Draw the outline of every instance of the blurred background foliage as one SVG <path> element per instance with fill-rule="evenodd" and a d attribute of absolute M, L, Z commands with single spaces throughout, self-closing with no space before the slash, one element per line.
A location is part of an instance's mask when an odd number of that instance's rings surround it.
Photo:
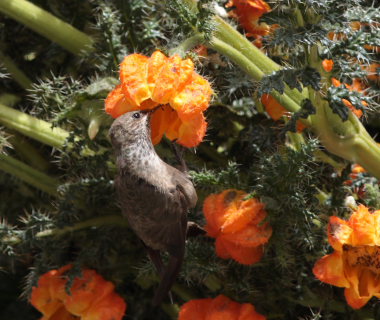
<path fill-rule="evenodd" d="M 63 0 L 32 0 L 35 4 L 90 36 L 95 40 L 93 50 L 76 55 L 3 14 L 0 14 L 0 103 L 47 121 L 70 132 L 64 146 L 54 147 L 38 142 L 4 126 L 0 132 L 0 149 L 2 157 L 11 157 L 39 171 L 41 184 L 46 184 L 51 192 L 45 192 L 16 175 L 0 171 L 1 256 L 0 291 L 0 319 L 38 319 L 38 312 L 28 305 L 27 298 L 41 273 L 74 262 L 73 274 L 78 273 L 81 267 L 93 268 L 117 286 L 117 291 L 128 303 L 126 319 L 175 319 L 176 305 L 153 308 L 150 303 L 158 279 L 141 243 L 122 221 L 112 185 L 115 172 L 114 159 L 107 132 L 112 120 L 103 113 L 103 100 L 118 81 L 118 66 L 125 55 L 136 52 L 149 55 L 158 48 L 166 53 L 187 38 L 187 30 L 177 10 L 176 1 L 128 0 L 91 0 L 85 1 Z M 196 150 L 186 150 L 185 157 L 199 195 L 198 205 L 189 215 L 189 219 L 205 225 L 202 210 L 203 199 L 211 193 L 230 188 L 245 190 L 265 203 L 273 230 L 264 258 L 254 266 L 245 266 L 215 257 L 213 239 L 199 237 L 188 241 L 186 259 L 174 290 L 174 302 L 179 305 L 189 298 L 214 297 L 221 292 L 240 302 L 252 302 L 258 311 L 271 319 L 350 319 L 377 318 L 378 304 L 374 299 L 361 311 L 354 311 L 346 305 L 341 289 L 322 284 L 311 273 L 314 262 L 329 251 L 325 230 L 329 215 L 347 216 L 350 210 L 345 201 L 350 195 L 359 202 L 378 208 L 380 195 L 377 179 L 362 172 L 351 185 L 344 182 L 350 180 L 351 164 L 325 151 L 336 164 L 336 168 L 314 157 L 322 148 L 307 129 L 303 134 L 307 142 L 299 146 L 283 122 L 275 122 L 264 112 L 258 95 L 260 83 L 253 81 L 238 68 L 217 52 L 210 50 L 206 56 L 189 53 L 195 60 L 197 70 L 211 81 L 216 95 L 206 114 L 210 126 L 205 140 Z M 294 70 L 306 67 L 308 48 L 319 40 L 325 49 L 320 57 L 334 60 L 333 75 L 345 83 L 357 78 L 364 78 L 369 106 L 362 120 L 369 132 L 376 136 L 380 127 L 378 106 L 379 96 L 379 78 L 368 79 L 356 61 L 371 63 L 378 61 L 379 51 L 363 48 L 366 44 L 379 49 L 379 9 L 372 1 L 340 0 L 274 0 L 268 2 L 273 10 L 262 18 L 262 22 L 281 25 L 279 29 L 263 39 L 264 49 L 273 60 Z M 169 141 L 163 140 L 157 149 L 162 158 L 173 165 L 177 164 Z M 209 11 L 216 5 L 223 8 L 226 1 L 202 1 Z M 9 58 L 25 76 L 20 78 L 10 69 Z M 329 40 L 328 32 L 347 35 L 339 40 Z M 349 27 L 351 21 L 364 22 L 357 31 Z M 199 29 L 208 30 L 207 19 L 200 19 Z M 305 86 L 315 79 L 309 74 L 302 78 Z M 279 81 L 274 77 L 269 82 L 274 88 Z M 303 15 L 304 23 L 300 26 L 297 14 Z"/>

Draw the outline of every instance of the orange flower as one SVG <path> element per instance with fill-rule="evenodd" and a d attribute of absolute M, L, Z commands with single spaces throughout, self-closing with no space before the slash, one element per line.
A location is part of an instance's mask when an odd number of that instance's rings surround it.
<path fill-rule="evenodd" d="M 155 51 L 150 58 L 139 54 L 132 54 L 124 58 L 120 68 L 120 77 L 121 83 L 110 93 L 105 101 L 105 111 L 113 117 L 116 118 L 125 113 L 136 110 L 149 110 L 161 105 L 161 112 L 154 112 L 151 118 L 152 128 L 152 139 L 154 143 L 158 143 L 164 134 L 169 138 L 187 147 L 193 147 L 199 144 L 205 136 L 207 124 L 202 112 L 208 108 L 212 92 L 209 82 L 195 72 L 193 62 L 189 59 L 182 60 L 177 54 L 168 58 L 159 51 Z"/>
<path fill-rule="evenodd" d="M 355 91 L 362 92 L 365 88 L 363 84 L 360 79 L 353 79 L 353 81 L 352 85 L 346 84 L 347 83 L 344 84 L 347 89 L 351 91 Z M 346 99 L 342 99 L 342 101 L 359 119 L 363 114 L 364 113 L 360 110 L 355 108 L 350 101 Z M 332 84 L 336 87 L 338 87 L 343 84 L 338 80 L 336 78 L 332 78 Z M 368 105 L 366 101 L 362 101 L 363 106 L 367 106 Z"/>
<path fill-rule="evenodd" d="M 265 320 L 266 317 L 256 312 L 254 306 L 248 303 L 240 304 L 223 295 L 220 295 L 213 299 L 209 298 L 203 299 L 192 300 L 182 305 L 179 314 L 178 320 L 242 320 Z"/>
<path fill-rule="evenodd" d="M 230 15 L 238 19 L 238 20 L 242 26 L 247 32 L 246 36 L 252 36 L 256 38 L 255 43 L 258 47 L 262 46 L 261 42 L 262 36 L 268 35 L 273 29 L 279 27 L 276 25 L 270 26 L 265 23 L 258 23 L 259 20 L 262 15 L 271 11 L 270 7 L 265 1 L 261 0 L 230 0 L 226 5 L 226 7 L 235 7 L 234 11 L 231 11 Z"/>
<path fill-rule="evenodd" d="M 280 119 L 288 113 L 288 111 L 274 98 L 269 94 L 263 94 L 261 98 L 261 101 L 264 106 L 266 111 L 273 120 L 276 121 Z M 297 131 L 298 132 L 302 132 L 306 127 L 301 121 L 297 120 L 297 125 L 296 123 Z"/>
<path fill-rule="evenodd" d="M 266 216 L 266 212 L 264 209 L 264 204 L 260 203 L 257 199 L 252 198 L 244 200 L 247 195 L 244 191 L 229 189 L 217 194 L 211 194 L 205 199 L 203 209 L 207 223 L 205 228 L 209 237 L 216 238 L 216 252 L 218 256 L 224 259 L 232 258 L 242 264 L 250 265 L 259 261 L 263 255 L 264 245 L 268 240 L 272 233 L 272 229 L 268 223 L 262 223 Z"/>
<path fill-rule="evenodd" d="M 325 59 L 322 61 L 322 65 L 325 71 L 327 72 L 331 72 L 333 68 L 334 64 L 333 60 Z"/>
<path fill-rule="evenodd" d="M 313 272 L 316 277 L 323 282 L 336 286 L 345 288 L 345 295 L 347 303 L 353 308 L 357 309 L 362 307 L 369 301 L 372 296 L 380 297 L 380 236 L 378 233 L 380 226 L 380 210 L 370 213 L 367 207 L 360 205 L 356 212 L 352 214 L 348 221 L 343 220 L 335 216 L 330 217 L 328 228 L 328 237 L 330 245 L 334 248 L 334 252 L 321 258 L 314 266 Z"/>
<path fill-rule="evenodd" d="M 378 82 L 380 78 L 379 76 L 380 72 L 380 64 L 376 63 L 372 63 L 372 64 L 364 66 L 363 65 L 363 69 L 367 71 L 367 78 L 373 81 L 377 81 Z"/>
<path fill-rule="evenodd" d="M 81 278 L 75 278 L 71 287 L 69 295 L 66 291 L 67 278 L 64 277 L 64 273 L 71 268 L 71 265 L 67 265 L 57 270 L 52 270 L 39 277 L 38 286 L 33 288 L 30 303 L 43 314 L 42 320 L 69 320 L 73 319 L 92 320 L 121 320 L 126 310 L 126 304 L 123 299 L 114 292 L 114 285 L 110 282 L 106 281 L 98 274 L 94 270 L 84 269 Z"/>

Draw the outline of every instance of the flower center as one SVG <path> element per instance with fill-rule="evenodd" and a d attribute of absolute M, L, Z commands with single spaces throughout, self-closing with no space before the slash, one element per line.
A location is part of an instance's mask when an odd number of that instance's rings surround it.
<path fill-rule="evenodd" d="M 374 273 L 380 275 L 380 246 L 371 246 L 367 245 L 357 246 L 353 246 L 346 244 L 343 247 L 343 253 L 347 264 L 352 267 L 361 267 L 370 270 Z"/>

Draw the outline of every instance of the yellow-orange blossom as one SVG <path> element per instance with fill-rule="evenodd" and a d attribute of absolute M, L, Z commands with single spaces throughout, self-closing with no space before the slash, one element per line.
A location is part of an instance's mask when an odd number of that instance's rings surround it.
<path fill-rule="evenodd" d="M 42 275 L 39 279 L 37 287 L 33 287 L 30 303 L 43 314 L 42 320 L 73 320 L 77 319 L 86 320 L 121 320 L 126 310 L 126 304 L 124 300 L 114 292 L 114 285 L 110 282 L 105 280 L 93 270 L 86 269 L 82 271 L 82 276 L 75 278 L 70 289 L 70 295 L 66 290 L 66 286 L 68 279 L 63 274 L 71 268 L 71 265 L 67 265 L 57 270 L 52 270 Z"/>
<path fill-rule="evenodd" d="M 345 288 L 345 296 L 348 304 L 355 309 L 360 308 L 366 304 L 372 296 L 380 298 L 380 210 L 370 213 L 367 207 L 360 205 L 357 210 L 351 216 L 348 221 L 343 220 L 335 216 L 330 217 L 328 228 L 328 237 L 330 245 L 334 248 L 334 252 L 321 258 L 315 265 L 313 269 L 313 273 L 319 280 L 332 285 Z"/>
<path fill-rule="evenodd" d="M 178 55 L 167 57 L 159 51 L 155 51 L 150 58 L 140 54 L 131 54 L 124 59 L 120 66 L 120 78 L 121 82 L 108 96 L 105 102 L 105 111 L 115 118 L 125 113 L 136 110 L 148 110 L 161 106 L 151 117 L 152 140 L 154 144 L 159 142 L 164 134 L 171 140 L 188 147 L 195 147 L 202 141 L 205 135 L 207 126 L 203 112 L 208 108 L 212 92 L 209 82 L 194 71 L 194 63 L 189 59 L 182 60 Z"/>

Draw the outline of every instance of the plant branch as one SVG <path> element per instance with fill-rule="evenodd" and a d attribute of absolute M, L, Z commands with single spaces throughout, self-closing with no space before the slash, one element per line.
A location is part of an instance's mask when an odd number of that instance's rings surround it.
<path fill-rule="evenodd" d="M 0 170 L 1 170 L 15 176 L 21 180 L 49 194 L 53 196 L 58 196 L 57 188 L 59 184 L 58 180 L 55 179 L 17 160 L 10 156 L 4 154 L 0 154 Z"/>
<path fill-rule="evenodd" d="M 25 0 L 0 0 L 0 11 L 28 27 L 52 41 L 57 43 L 69 51 L 74 54 L 79 54 L 85 52 L 93 51 L 93 41 L 91 37 L 73 27 L 69 24 L 59 19 L 50 13 L 42 9 L 30 2 Z"/>

